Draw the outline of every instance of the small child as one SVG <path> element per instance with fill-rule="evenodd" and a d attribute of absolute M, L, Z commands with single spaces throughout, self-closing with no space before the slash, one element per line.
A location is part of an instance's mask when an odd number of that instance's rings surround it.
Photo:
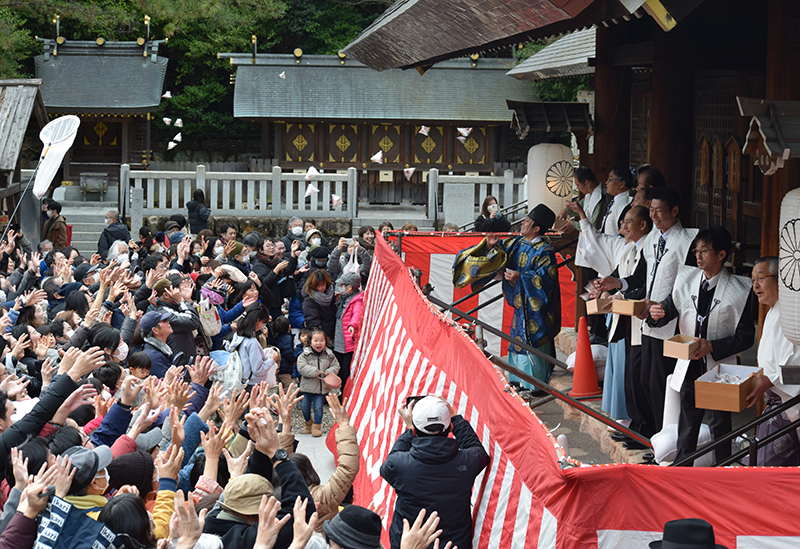
<path fill-rule="evenodd" d="M 139 380 L 143 380 L 149 377 L 152 363 L 150 358 L 144 351 L 140 351 L 132 354 L 128 359 L 128 367 L 130 374 L 139 379 Z"/>
<path fill-rule="evenodd" d="M 269 344 L 277 347 L 281 355 L 281 362 L 278 369 L 277 378 L 286 392 L 292 386 L 292 375 L 295 368 L 296 358 L 293 347 L 294 340 L 289 321 L 285 316 L 279 316 L 272 322 L 273 334 L 269 339 Z"/>
<path fill-rule="evenodd" d="M 298 344 L 296 345 L 294 350 L 295 362 L 292 375 L 292 378 L 297 380 L 298 384 L 301 376 L 297 368 L 296 359 L 303 353 L 304 349 L 310 345 L 310 336 L 311 330 L 305 328 L 299 329 L 298 340 Z"/>
<path fill-rule="evenodd" d="M 321 425 L 325 397 L 332 389 L 322 381 L 327 375 L 338 373 L 340 366 L 332 351 L 327 346 L 327 336 L 321 328 L 315 328 L 311 330 L 310 344 L 297 359 L 297 367 L 302 377 L 300 383 L 300 389 L 304 397 L 301 406 L 305 422 L 304 434 L 311 434 L 315 437 L 322 436 Z M 311 413 L 312 404 L 315 412 L 312 420 Z"/>

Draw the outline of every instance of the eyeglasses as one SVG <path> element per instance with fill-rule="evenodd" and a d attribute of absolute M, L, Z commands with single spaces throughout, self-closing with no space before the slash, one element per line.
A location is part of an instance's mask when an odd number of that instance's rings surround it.
<path fill-rule="evenodd" d="M 777 276 L 775 275 L 767 275 L 763 276 L 759 275 L 759 276 L 751 278 L 751 282 L 754 286 L 757 282 L 760 286 L 764 284 L 767 278 L 773 278 Z"/>
<path fill-rule="evenodd" d="M 713 253 L 714 251 L 715 250 L 707 249 L 693 249 L 692 252 L 695 256 L 700 255 L 705 255 L 709 253 Z"/>

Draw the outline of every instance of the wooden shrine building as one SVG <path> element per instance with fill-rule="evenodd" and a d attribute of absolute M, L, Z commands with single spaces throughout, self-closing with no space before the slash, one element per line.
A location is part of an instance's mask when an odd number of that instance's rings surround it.
<path fill-rule="evenodd" d="M 742 271 L 760 255 L 778 255 L 780 201 L 788 190 L 800 186 L 800 160 L 795 158 L 796 107 L 783 101 L 800 101 L 800 2 L 793 0 L 559 0 L 441 2 L 434 0 L 399 0 L 343 51 L 378 71 L 398 68 L 426 70 L 445 60 L 512 47 L 525 42 L 568 34 L 538 54 L 526 70 L 524 62 L 509 74 L 518 78 L 534 80 L 580 74 L 593 74 L 594 108 L 594 155 L 581 155 L 581 162 L 593 167 L 599 178 L 605 178 L 612 166 L 647 163 L 663 171 L 669 186 L 676 188 L 684 199 L 680 212 L 685 225 L 701 227 L 720 222 L 728 227 L 738 245 L 731 260 Z M 783 143 L 775 129 L 786 116 Z"/>
<path fill-rule="evenodd" d="M 38 39 L 43 42 L 44 52 L 35 58 L 36 76 L 42 80 L 42 97 L 51 117 L 73 113 L 81 118 L 81 125 L 74 144 L 63 165 L 63 181 L 75 180 L 75 185 L 82 172 L 106 173 L 111 184 L 117 181 L 121 164 L 126 163 L 147 167 L 151 158 L 150 134 L 151 115 L 159 107 L 168 60 L 158 54 L 158 47 L 163 41 L 106 42 L 101 37 L 94 41 L 71 41 L 60 37 L 56 39 Z"/>
<path fill-rule="evenodd" d="M 505 75 L 511 66 L 509 60 L 487 59 L 476 56 L 442 63 L 424 74 L 396 69 L 377 72 L 349 57 L 304 55 L 298 50 L 295 55 L 267 54 L 218 54 L 236 67 L 234 105 L 234 117 L 262 122 L 262 155 L 285 169 L 305 170 L 312 165 L 323 171 L 345 170 L 350 167 L 359 168 L 359 199 L 375 204 L 426 203 L 428 194 L 423 176 L 431 167 L 456 174 L 494 172 L 496 163 L 505 161 L 505 144 L 509 136 L 507 100 L 530 101 L 536 99 L 533 86 Z M 410 181 L 404 177 L 403 168 L 417 168 Z M 382 164 L 371 159 L 379 152 L 382 156 Z M 460 135 L 459 128 L 470 128 L 468 135 Z"/>

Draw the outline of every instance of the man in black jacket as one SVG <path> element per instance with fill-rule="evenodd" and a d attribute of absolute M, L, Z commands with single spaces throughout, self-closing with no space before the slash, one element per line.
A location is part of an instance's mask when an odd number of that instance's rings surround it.
<path fill-rule="evenodd" d="M 120 222 L 120 215 L 118 211 L 109 211 L 105 216 L 105 220 L 106 226 L 102 233 L 98 243 L 98 248 L 97 252 L 104 260 L 111 245 L 118 240 L 125 242 L 127 244 L 130 240 L 130 235 L 126 225 Z M 109 260 L 114 258 L 108 258 Z"/>
<path fill-rule="evenodd" d="M 316 510 L 314 501 L 302 475 L 289 460 L 286 451 L 280 448 L 280 443 L 270 412 L 265 409 L 255 409 L 246 415 L 249 434 L 256 446 L 249 459 L 247 474 L 231 479 L 223 492 L 222 501 L 211 510 L 205 520 L 204 531 L 221 537 L 224 547 L 243 549 L 253 549 L 258 531 L 258 507 L 263 495 L 271 495 L 272 487 L 268 479 L 272 479 L 273 469 L 280 479 L 281 489 L 281 506 L 276 519 L 292 513 L 296 498 L 307 500 L 306 521 Z M 289 520 L 281 529 L 273 549 L 287 549 L 293 540 L 293 521 Z"/>
<path fill-rule="evenodd" d="M 462 549 L 472 548 L 472 521 L 470 505 L 472 487 L 476 477 L 491 461 L 471 425 L 441 397 L 428 395 L 409 408 L 402 402 L 397 409 L 409 429 L 398 438 L 385 462 L 381 465 L 380 474 L 395 489 L 397 496 L 390 532 L 391 549 L 400 549 L 404 518 L 413 523 L 422 508 L 429 513 L 437 511 L 440 518 L 439 526 L 443 532 L 440 538 L 443 542 L 450 541 Z M 455 438 L 447 437 L 451 429 Z"/>

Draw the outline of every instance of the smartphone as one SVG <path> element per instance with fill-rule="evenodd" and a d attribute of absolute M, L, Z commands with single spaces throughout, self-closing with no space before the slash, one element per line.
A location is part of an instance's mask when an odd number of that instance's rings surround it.
<path fill-rule="evenodd" d="M 418 396 L 408 396 L 406 399 L 406 405 L 407 407 L 411 407 L 413 403 L 414 403 L 424 398 L 425 398 L 426 395 L 420 395 Z"/>

